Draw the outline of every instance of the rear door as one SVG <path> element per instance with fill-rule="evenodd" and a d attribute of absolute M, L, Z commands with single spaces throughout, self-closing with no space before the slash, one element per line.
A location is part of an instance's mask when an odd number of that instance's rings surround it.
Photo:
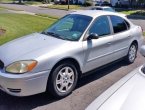
<path fill-rule="evenodd" d="M 129 46 L 130 46 L 130 41 L 132 38 L 129 28 L 130 28 L 129 24 L 126 20 L 121 17 L 112 15 L 111 17 L 110 15 L 110 19 L 112 24 L 112 29 L 114 33 L 113 35 L 113 39 L 112 43 L 113 47 L 112 48 L 114 52 L 114 59 L 118 59 L 122 57 L 127 55 Z"/>

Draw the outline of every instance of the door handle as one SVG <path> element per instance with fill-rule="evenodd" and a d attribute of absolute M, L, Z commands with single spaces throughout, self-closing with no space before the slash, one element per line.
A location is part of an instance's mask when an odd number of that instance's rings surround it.
<path fill-rule="evenodd" d="M 128 38 L 128 39 L 132 36 L 130 35 L 126 37 Z"/>
<path fill-rule="evenodd" d="M 106 43 L 109 45 L 111 45 L 111 42 Z"/>

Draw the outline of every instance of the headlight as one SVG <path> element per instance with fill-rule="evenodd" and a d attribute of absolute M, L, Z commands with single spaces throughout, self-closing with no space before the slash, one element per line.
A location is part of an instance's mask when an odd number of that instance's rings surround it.
<path fill-rule="evenodd" d="M 37 61 L 33 60 L 29 60 L 25 61 L 18 61 L 13 63 L 6 67 L 6 72 L 13 73 L 23 73 L 28 72 L 32 70 L 33 70 L 33 68 L 37 65 Z"/>

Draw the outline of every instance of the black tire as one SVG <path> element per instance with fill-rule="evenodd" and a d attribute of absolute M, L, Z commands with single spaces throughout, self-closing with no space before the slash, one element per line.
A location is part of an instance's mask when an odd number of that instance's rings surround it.
<path fill-rule="evenodd" d="M 137 54 L 137 52 L 138 48 L 136 43 L 132 43 L 130 47 L 129 48 L 128 53 L 125 59 L 128 65 L 129 64 L 130 64 L 134 62 L 136 58 Z M 134 54 L 131 60 L 131 53 L 132 49 L 135 49 Z"/>
<path fill-rule="evenodd" d="M 48 78 L 48 83 L 47 87 L 48 85 L 48 90 L 54 97 L 58 98 L 62 98 L 68 96 L 73 91 L 76 86 L 78 79 L 78 72 L 74 64 L 68 61 L 64 62 L 56 66 L 51 73 L 49 79 Z M 56 84 L 56 81 L 59 75 L 59 72 L 64 70 L 62 69 L 66 67 L 68 67 L 70 69 L 71 68 L 73 70 L 74 74 L 74 81 L 71 87 L 65 92 L 63 92 L 59 91 L 59 85 Z M 60 77 L 62 77 L 61 74 Z"/>

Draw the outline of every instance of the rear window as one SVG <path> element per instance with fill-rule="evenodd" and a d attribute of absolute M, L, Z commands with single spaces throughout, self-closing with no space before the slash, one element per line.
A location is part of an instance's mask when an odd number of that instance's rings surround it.
<path fill-rule="evenodd" d="M 116 16 L 110 16 L 111 21 L 113 26 L 114 33 L 117 33 L 125 31 L 128 29 L 127 24 L 126 24 L 124 19 L 120 17 Z"/>

